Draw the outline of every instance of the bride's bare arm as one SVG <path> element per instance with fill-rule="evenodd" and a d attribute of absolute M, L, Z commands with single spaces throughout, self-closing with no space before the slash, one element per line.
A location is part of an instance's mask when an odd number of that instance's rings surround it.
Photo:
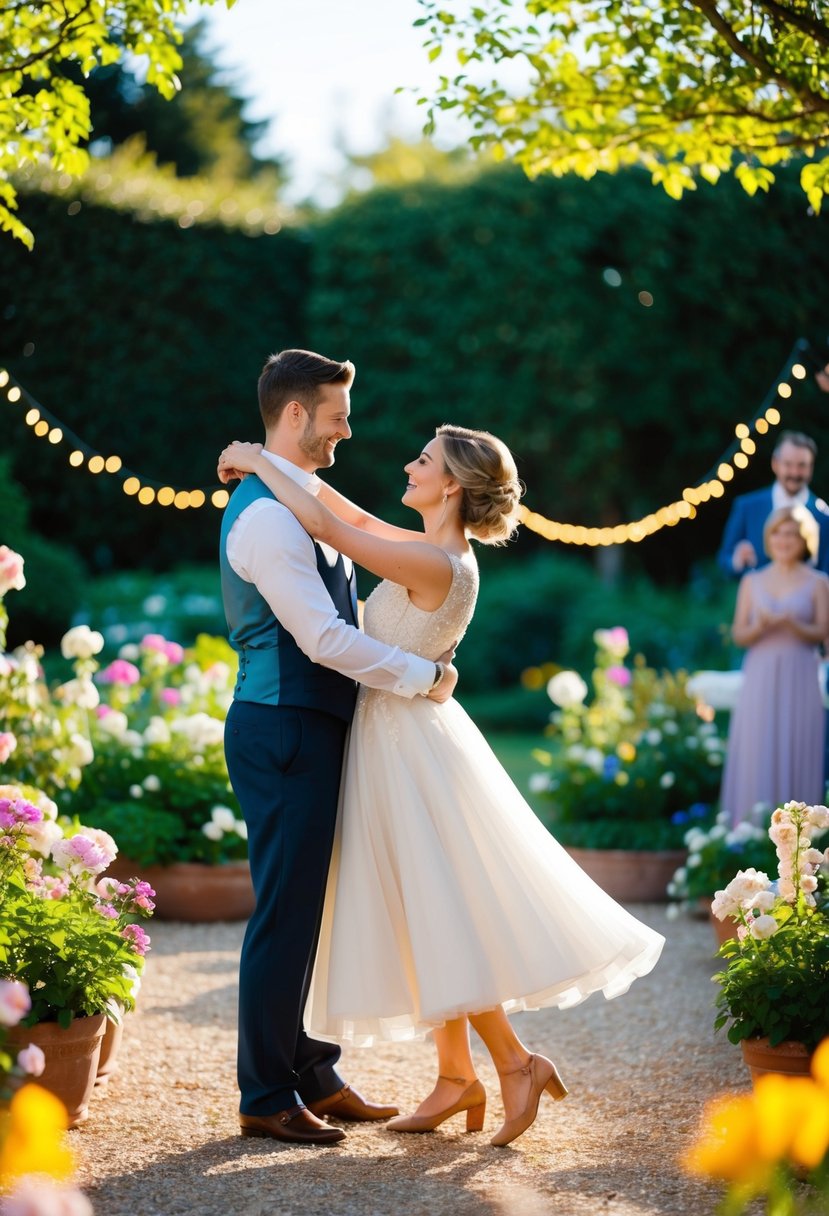
<path fill-rule="evenodd" d="M 419 607 L 430 610 L 438 607 L 448 593 L 452 579 L 451 563 L 446 553 L 417 534 L 416 540 L 402 542 L 375 535 L 341 519 L 319 498 L 309 493 L 263 456 L 258 445 L 232 443 L 220 457 L 220 470 L 255 473 L 274 493 L 281 503 L 291 511 L 311 536 L 330 545 L 369 571 L 406 587 Z"/>
<path fill-rule="evenodd" d="M 388 523 L 361 508 L 325 482 L 321 482 L 321 489 L 318 497 L 338 518 L 354 527 L 390 541 L 422 541 L 422 533 L 415 530 L 402 528 Z"/>

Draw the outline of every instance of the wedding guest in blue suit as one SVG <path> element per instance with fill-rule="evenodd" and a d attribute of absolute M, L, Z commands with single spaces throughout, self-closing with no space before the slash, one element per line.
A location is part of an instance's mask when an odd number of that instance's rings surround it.
<path fill-rule="evenodd" d="M 813 439 L 800 432 L 783 431 L 773 452 L 771 466 L 776 478 L 772 486 L 738 496 L 734 499 L 718 555 L 718 563 L 727 576 L 739 578 L 748 570 L 764 567 L 770 561 L 763 547 L 763 532 L 766 521 L 773 510 L 788 506 L 804 506 L 812 513 L 819 527 L 819 545 L 815 566 L 819 570 L 829 574 L 829 506 L 809 489 L 818 448 Z"/>

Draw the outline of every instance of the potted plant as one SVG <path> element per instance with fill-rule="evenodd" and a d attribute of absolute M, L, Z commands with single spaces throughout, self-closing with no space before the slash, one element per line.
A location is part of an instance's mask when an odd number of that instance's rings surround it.
<path fill-rule="evenodd" d="M 677 910 L 683 908 L 694 913 L 700 912 L 710 919 L 719 943 L 734 935 L 736 928 L 729 920 L 722 921 L 712 915 L 711 902 L 716 891 L 725 887 L 738 870 L 752 867 L 757 870 L 766 871 L 775 865 L 775 849 L 765 828 L 746 822 L 731 828 L 729 815 L 722 811 L 710 828 L 694 826 L 685 833 L 684 840 L 688 853 L 684 864 L 676 870 L 668 886 L 668 893 Z"/>
<path fill-rule="evenodd" d="M 750 869 L 740 872 L 715 897 L 711 909 L 719 920 L 730 918 L 737 926 L 737 938 L 727 941 L 718 951 L 727 964 L 715 978 L 718 986 L 716 1029 L 726 1026 L 729 1041 L 740 1044 L 754 1078 L 766 1071 L 785 1072 L 808 1071 L 809 1059 L 817 1044 L 829 1034 L 829 916 L 818 869 L 828 854 L 812 845 L 813 837 L 829 828 L 829 808 L 791 802 L 773 812 L 769 835 L 776 848 L 779 878 L 773 883 L 766 873 Z"/>
<path fill-rule="evenodd" d="M 117 853 L 114 843 L 104 832 L 75 825 L 55 839 L 41 795 L 10 787 L 0 789 L 0 977 L 26 985 L 31 1001 L 29 1011 L 9 1033 L 10 1042 L 24 1047 L 31 1041 L 42 1049 L 46 1060 L 41 1083 L 62 1098 L 73 1126 L 85 1119 L 107 1020 L 116 1022 L 132 1007 L 150 938 L 134 920 L 153 911 L 152 888 L 140 879 L 125 883 L 99 878 Z"/>
<path fill-rule="evenodd" d="M 618 627 L 596 631 L 597 656 L 592 678 L 593 696 L 588 702 L 588 684 L 574 671 L 560 671 L 548 683 L 548 694 L 557 707 L 551 716 L 551 748 L 533 753 L 545 769 L 533 780 L 533 789 L 549 798 L 549 826 L 557 838 L 602 887 L 618 899 L 664 899 L 671 876 L 686 856 L 685 834 L 693 824 L 704 828 L 711 823 L 719 788 L 724 745 L 715 722 L 698 714 L 695 701 L 687 694 L 685 673 L 655 672 L 640 655 L 628 666 L 629 639 L 625 629 Z"/>

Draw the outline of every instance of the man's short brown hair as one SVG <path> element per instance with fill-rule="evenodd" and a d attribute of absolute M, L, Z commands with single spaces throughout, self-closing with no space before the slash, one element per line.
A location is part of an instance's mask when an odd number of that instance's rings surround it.
<path fill-rule="evenodd" d="M 349 361 L 335 361 L 311 351 L 299 349 L 289 349 L 270 355 L 258 380 L 258 395 L 260 411 L 266 431 L 272 429 L 278 422 L 284 407 L 292 400 L 299 401 L 312 419 L 319 402 L 322 388 L 328 384 L 342 384 L 350 387 L 355 375 L 355 366 Z"/>

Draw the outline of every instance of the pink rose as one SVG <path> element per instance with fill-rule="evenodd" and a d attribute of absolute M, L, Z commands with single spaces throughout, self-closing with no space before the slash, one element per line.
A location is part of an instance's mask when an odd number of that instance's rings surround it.
<path fill-rule="evenodd" d="M 629 671 L 626 667 L 619 665 L 608 667 L 605 673 L 607 680 L 619 687 L 627 687 L 631 681 L 631 675 Z"/>
<path fill-rule="evenodd" d="M 105 669 L 98 674 L 97 679 L 102 683 L 133 685 L 140 681 L 140 671 L 135 665 L 123 659 L 115 659 Z"/>
<path fill-rule="evenodd" d="M 141 641 L 140 646 L 143 650 L 165 654 L 168 643 L 162 635 L 150 633 L 144 636 Z"/>
<path fill-rule="evenodd" d="M 0 550 L 0 598 L 1 600 L 10 589 L 23 589 L 27 584 L 23 573 L 24 559 L 6 545 L 1 545 Z"/>
<path fill-rule="evenodd" d="M 110 706 L 105 703 L 100 703 L 95 709 L 96 716 L 99 720 L 104 718 L 114 712 L 111 706 Z"/>
<path fill-rule="evenodd" d="M 160 700 L 166 705 L 172 707 L 178 706 L 181 702 L 181 694 L 179 690 L 171 687 L 167 687 L 162 690 L 160 694 Z"/>
<path fill-rule="evenodd" d="M 17 746 L 17 741 L 15 735 L 10 732 L 2 732 L 0 735 L 0 764 L 4 764 L 15 750 Z"/>
<path fill-rule="evenodd" d="M 45 1068 L 45 1057 L 41 1048 L 35 1044 L 30 1043 L 28 1046 L 20 1051 L 17 1056 L 17 1063 L 21 1070 L 32 1076 L 40 1076 L 43 1072 Z"/>
<path fill-rule="evenodd" d="M 182 646 L 175 642 L 167 642 L 165 649 L 165 654 L 170 664 L 174 665 L 182 663 L 184 655 L 184 650 Z"/>
<path fill-rule="evenodd" d="M 0 1025 L 7 1026 L 15 1026 L 29 1011 L 31 1004 L 27 986 L 19 981 L 11 980 L 0 980 Z"/>

